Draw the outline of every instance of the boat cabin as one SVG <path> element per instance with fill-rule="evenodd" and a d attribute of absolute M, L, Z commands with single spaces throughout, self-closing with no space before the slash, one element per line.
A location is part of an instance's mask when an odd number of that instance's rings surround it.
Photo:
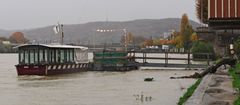
<path fill-rule="evenodd" d="M 19 65 L 30 65 L 49 64 L 65 64 L 80 63 L 84 63 L 88 62 L 88 56 L 87 47 L 78 46 L 64 45 L 52 45 L 38 44 L 34 45 L 27 44 L 23 45 L 17 46 L 19 55 Z"/>

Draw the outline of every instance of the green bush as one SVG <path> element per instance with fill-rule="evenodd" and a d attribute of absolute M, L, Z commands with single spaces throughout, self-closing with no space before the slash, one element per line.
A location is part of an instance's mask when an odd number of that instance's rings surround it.
<path fill-rule="evenodd" d="M 234 48 L 235 52 L 239 58 L 240 56 L 240 38 L 239 38 L 235 41 L 234 42 Z"/>
<path fill-rule="evenodd" d="M 193 54 L 193 58 L 200 59 L 207 59 L 207 55 L 203 54 L 197 54 L 200 53 L 208 53 L 213 54 L 209 56 L 209 58 L 214 59 L 215 59 L 215 55 L 213 45 L 209 43 L 198 41 L 196 42 L 194 42 L 192 46 L 191 51 Z"/>
<path fill-rule="evenodd" d="M 191 97 L 194 92 L 201 82 L 202 79 L 198 79 L 192 86 L 188 88 L 186 93 L 180 98 L 178 103 L 176 104 L 180 105 L 183 105 L 188 99 L 189 98 Z"/>
<path fill-rule="evenodd" d="M 235 68 L 231 68 L 229 71 L 229 73 L 232 77 L 233 79 L 232 83 L 234 88 L 238 89 L 239 91 L 240 89 L 240 75 L 238 74 L 240 71 L 240 64 L 237 64 Z M 238 96 L 234 103 L 234 105 L 240 105 L 240 96 Z"/>

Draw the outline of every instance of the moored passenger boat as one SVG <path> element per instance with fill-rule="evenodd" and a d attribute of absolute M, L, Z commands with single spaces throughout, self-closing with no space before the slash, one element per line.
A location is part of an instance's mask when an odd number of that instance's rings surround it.
<path fill-rule="evenodd" d="M 88 54 L 87 47 L 79 46 L 65 45 L 53 44 L 49 45 L 45 44 L 26 44 L 18 46 L 17 46 L 19 54 L 19 64 L 16 65 L 16 67 L 18 75 L 49 75 L 60 74 L 76 72 L 83 71 L 87 70 L 91 68 L 91 66 L 88 60 Z"/>

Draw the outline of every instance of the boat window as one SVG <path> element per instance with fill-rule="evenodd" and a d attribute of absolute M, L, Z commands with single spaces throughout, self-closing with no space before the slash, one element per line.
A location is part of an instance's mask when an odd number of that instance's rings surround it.
<path fill-rule="evenodd" d="M 40 63 L 39 62 L 39 54 L 38 50 L 34 49 L 33 52 L 34 50 L 34 64 Z"/>
<path fill-rule="evenodd" d="M 53 60 L 54 58 L 54 63 L 58 62 L 57 61 L 56 57 L 57 59 L 57 52 L 56 54 L 57 50 L 56 49 L 52 50 L 55 51 L 53 53 L 54 55 Z"/>
<path fill-rule="evenodd" d="M 70 50 L 68 48 L 67 53 L 67 58 L 68 60 L 66 61 L 70 62 Z"/>
<path fill-rule="evenodd" d="M 72 60 L 74 63 L 75 59 L 75 51 L 76 50 L 72 49 Z"/>
<path fill-rule="evenodd" d="M 23 50 L 19 50 L 19 64 L 24 64 L 25 63 L 24 58 L 24 51 Z"/>
<path fill-rule="evenodd" d="M 59 49 L 57 49 L 55 50 L 56 58 L 56 62 L 59 63 L 60 63 L 61 57 L 61 53 Z"/>
<path fill-rule="evenodd" d="M 67 54 L 66 52 L 67 58 L 66 56 L 67 60 L 65 61 L 69 62 L 70 61 L 69 57 L 70 59 L 69 53 L 70 55 L 69 50 L 66 50 Z"/>
<path fill-rule="evenodd" d="M 24 63 L 27 64 L 29 63 L 29 52 L 30 51 L 26 50 L 24 52 Z"/>
<path fill-rule="evenodd" d="M 64 57 L 65 59 L 64 54 L 64 50 L 61 50 L 61 58 L 60 62 L 63 63 L 65 62 L 65 60 Z"/>
<path fill-rule="evenodd" d="M 55 63 L 56 62 L 55 55 L 56 57 L 55 51 L 56 50 L 52 49 L 52 62 Z"/>
<path fill-rule="evenodd" d="M 67 62 L 67 51 L 68 50 L 64 49 L 64 62 Z"/>
<path fill-rule="evenodd" d="M 71 50 L 73 49 L 69 50 L 69 62 L 73 62 L 73 50 Z"/>
<path fill-rule="evenodd" d="M 54 58 L 55 60 L 54 54 L 55 56 L 54 51 L 52 48 L 50 51 L 51 63 L 54 63 L 55 62 Z"/>
<path fill-rule="evenodd" d="M 30 54 L 29 52 L 30 56 L 30 62 L 28 63 L 33 64 L 35 60 L 34 51 L 35 50 L 30 50 Z"/>
<path fill-rule="evenodd" d="M 50 56 L 47 49 L 46 51 L 45 49 L 45 61 L 48 62 L 49 60 Z"/>
<path fill-rule="evenodd" d="M 40 63 L 43 63 L 44 61 L 44 56 L 43 58 L 44 54 L 44 53 L 42 49 L 40 49 L 39 52 L 39 59 Z"/>
<path fill-rule="evenodd" d="M 75 58 L 77 60 L 75 53 L 76 55 L 76 53 L 74 49 L 70 48 L 62 48 L 64 49 L 58 48 L 60 49 L 52 48 L 47 48 L 47 49 L 40 47 L 32 47 L 32 46 L 29 48 L 23 48 L 19 49 L 19 64 L 30 64 L 47 63 L 66 63 L 75 62 Z"/>
<path fill-rule="evenodd" d="M 49 57 L 48 58 L 49 62 L 52 62 L 52 54 L 50 49 L 49 48 L 48 53 Z"/>

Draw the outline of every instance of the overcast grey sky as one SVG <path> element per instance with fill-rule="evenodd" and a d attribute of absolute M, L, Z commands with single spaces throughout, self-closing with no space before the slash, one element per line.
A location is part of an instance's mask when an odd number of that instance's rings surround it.
<path fill-rule="evenodd" d="M 104 21 L 108 18 L 109 21 L 122 21 L 138 19 L 150 19 L 173 18 L 180 18 L 183 13 L 187 13 L 190 19 L 197 21 L 195 14 L 195 0 L 0 0 L 0 29 L 9 29 L 7 30 L 16 29 L 26 29 L 33 28 L 42 27 L 55 24 L 59 21 L 64 24 L 76 24 L 89 22 L 96 21 Z"/>

